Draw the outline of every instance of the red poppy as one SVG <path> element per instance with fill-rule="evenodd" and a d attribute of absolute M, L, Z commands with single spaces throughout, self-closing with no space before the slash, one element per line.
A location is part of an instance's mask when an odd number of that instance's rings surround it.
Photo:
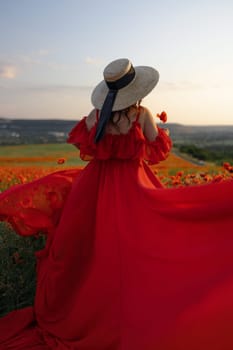
<path fill-rule="evenodd" d="M 231 173 L 233 173 L 233 166 L 230 166 L 232 165 L 228 162 L 224 162 L 223 165 L 224 169 L 230 172 Z"/>
<path fill-rule="evenodd" d="M 57 164 L 61 164 L 65 163 L 65 158 L 60 158 L 57 160 Z"/>
<path fill-rule="evenodd" d="M 218 174 L 213 177 L 213 182 L 221 182 L 224 178 L 222 174 Z"/>
<path fill-rule="evenodd" d="M 228 170 L 229 166 L 230 168 L 230 163 L 228 162 L 224 162 L 223 165 L 224 169 Z"/>
<path fill-rule="evenodd" d="M 159 114 L 157 114 L 157 116 L 164 124 L 167 120 L 167 115 L 165 111 L 164 111 Z"/>

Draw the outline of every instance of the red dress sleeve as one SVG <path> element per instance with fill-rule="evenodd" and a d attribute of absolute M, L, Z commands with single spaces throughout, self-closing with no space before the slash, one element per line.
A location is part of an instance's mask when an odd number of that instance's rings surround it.
<path fill-rule="evenodd" d="M 155 140 L 154 141 L 150 141 L 146 140 L 145 143 L 145 152 L 144 159 L 147 160 L 149 165 L 156 164 L 163 160 L 167 158 L 172 147 L 172 142 L 170 138 L 167 134 L 163 128 L 158 127 L 158 134 Z"/>
<path fill-rule="evenodd" d="M 75 145 L 80 151 L 80 158 L 83 160 L 88 161 L 92 159 L 95 153 L 95 149 L 96 147 L 94 142 L 93 141 L 93 127 L 89 132 L 86 125 L 86 119 L 87 117 L 85 116 L 78 122 L 70 132 L 69 134 L 66 142 Z"/>

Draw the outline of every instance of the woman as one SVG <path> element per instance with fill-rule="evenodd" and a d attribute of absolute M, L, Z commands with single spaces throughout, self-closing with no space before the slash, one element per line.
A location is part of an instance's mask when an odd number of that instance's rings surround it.
<path fill-rule="evenodd" d="M 119 59 L 110 63 L 104 70 L 104 79 L 92 92 L 92 102 L 95 109 L 78 123 L 70 133 L 68 142 L 78 146 L 82 160 L 91 160 L 82 172 L 70 171 L 57 172 L 34 182 L 11 189 L 1 195 L 0 216 L 12 223 L 18 234 L 31 235 L 42 229 L 48 236 L 45 249 L 37 253 L 37 286 L 34 306 L 12 312 L 0 320 L 0 349 L 14 349 L 143 350 L 232 349 L 233 345 L 231 326 L 233 319 L 233 260 L 232 256 L 233 242 L 232 230 L 233 218 L 232 203 L 233 181 L 185 188 L 165 189 L 151 171 L 146 162 L 153 164 L 165 159 L 171 148 L 171 141 L 166 131 L 156 126 L 149 110 L 140 106 L 140 100 L 154 88 L 159 78 L 158 72 L 150 67 L 134 67 L 128 59 Z"/>

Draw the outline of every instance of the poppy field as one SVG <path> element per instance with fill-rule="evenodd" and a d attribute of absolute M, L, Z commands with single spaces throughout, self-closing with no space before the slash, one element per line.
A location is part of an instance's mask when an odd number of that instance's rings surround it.
<path fill-rule="evenodd" d="M 54 144 L 46 145 L 43 144 L 39 145 L 5 146 L 0 148 L 0 190 L 1 192 L 13 185 L 29 182 L 44 176 L 55 171 L 70 168 L 82 169 L 87 163 L 79 159 L 78 151 L 72 145 L 64 144 Z M 233 177 L 233 168 L 231 164 L 225 162 L 221 167 L 214 164 L 204 164 L 200 165 L 197 161 L 193 161 L 177 155 L 173 151 L 166 160 L 156 165 L 151 166 L 152 170 L 161 180 L 165 187 L 183 186 L 187 186 L 200 184 L 213 181 L 221 181 L 228 178 Z"/>
<path fill-rule="evenodd" d="M 45 237 L 39 234 L 38 237 L 19 237 L 7 223 L 0 223 L 0 256 L 1 260 L 0 277 L 0 316 L 5 314 L 14 309 L 21 308 L 32 304 L 34 297 L 36 280 L 35 279 L 35 271 L 36 263 L 34 253 L 38 250 L 42 249 L 45 243 Z M 80 160 L 78 156 L 78 151 L 71 145 L 62 144 L 36 145 L 8 146 L 0 147 L 0 193 L 13 185 L 25 183 L 32 181 L 55 171 L 70 168 L 82 169 L 87 163 Z M 221 167 L 214 164 L 199 164 L 196 160 L 188 159 L 184 156 L 178 156 L 175 149 L 167 159 L 159 164 L 151 166 L 152 170 L 159 178 L 165 187 L 173 187 L 197 185 L 210 182 L 217 182 L 233 178 L 233 166 L 229 163 L 224 163 Z"/>

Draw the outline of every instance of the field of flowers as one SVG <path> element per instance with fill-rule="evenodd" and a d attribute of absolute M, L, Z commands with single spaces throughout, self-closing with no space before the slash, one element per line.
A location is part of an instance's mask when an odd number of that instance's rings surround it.
<path fill-rule="evenodd" d="M 72 168 L 78 168 L 82 169 L 87 163 L 82 161 L 78 158 L 78 152 L 73 146 L 69 145 L 54 144 L 52 145 L 37 145 L 32 147 L 27 145 L 2 147 L 0 149 L 0 191 L 3 191 L 13 185 L 28 182 L 41 177 L 57 170 Z M 233 168 L 229 163 L 225 163 L 222 167 L 212 164 L 198 165 L 181 157 L 172 152 L 166 160 L 157 165 L 151 166 L 152 170 L 161 180 L 165 186 L 186 186 L 199 184 L 214 181 L 220 181 L 233 176 Z"/>
<path fill-rule="evenodd" d="M 14 309 L 20 308 L 29 305 L 33 303 L 35 288 L 35 262 L 34 252 L 43 248 L 45 241 L 45 237 L 39 234 L 38 237 L 21 237 L 17 235 L 10 226 L 4 223 L 0 223 L 0 255 L 1 259 L 0 278 L 0 316 Z M 16 184 L 26 183 L 55 171 L 70 168 L 77 168 L 81 169 L 87 164 L 79 160 L 78 156 L 78 152 L 72 145 L 67 145 L 55 144 L 57 145 L 9 146 L 0 148 L 0 190 L 1 192 Z M 215 181 L 219 182 L 233 177 L 233 168 L 231 164 L 227 163 L 220 167 L 213 164 L 197 165 L 174 154 L 176 153 L 171 153 L 167 160 L 151 167 L 153 171 L 160 179 L 166 187 L 189 186 Z"/>

